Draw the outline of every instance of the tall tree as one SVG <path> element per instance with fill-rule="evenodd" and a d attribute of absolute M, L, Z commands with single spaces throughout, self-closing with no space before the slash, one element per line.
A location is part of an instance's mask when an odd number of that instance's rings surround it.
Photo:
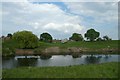
<path fill-rule="evenodd" d="M 95 40 L 97 41 L 103 41 L 101 37 L 100 37 Z"/>
<path fill-rule="evenodd" d="M 8 37 L 12 38 L 12 34 L 10 33 L 6 35 L 8 36 L 6 37 Z"/>
<path fill-rule="evenodd" d="M 53 39 L 51 35 L 48 33 L 42 33 L 40 36 L 40 40 L 46 42 L 52 42 L 52 38 Z"/>
<path fill-rule="evenodd" d="M 106 40 L 110 40 L 112 39 L 107 36 L 107 35 L 102 37 L 104 38 L 102 39 Z"/>
<path fill-rule="evenodd" d="M 94 30 L 94 29 L 91 29 L 87 30 L 87 31 L 84 36 L 88 39 L 88 40 L 93 41 L 97 38 L 99 37 L 100 33 Z"/>
<path fill-rule="evenodd" d="M 19 48 L 26 49 L 30 49 L 38 47 L 38 42 L 39 40 L 36 35 L 35 36 L 32 32 L 28 31 L 21 31 L 19 32 L 20 31 L 16 32 L 13 34 L 13 41 L 14 39 L 17 43 L 18 41 L 19 47 Z"/>
<path fill-rule="evenodd" d="M 79 41 L 83 41 L 84 40 L 82 35 L 77 33 L 73 33 L 71 37 L 69 38 L 70 40 Z"/>

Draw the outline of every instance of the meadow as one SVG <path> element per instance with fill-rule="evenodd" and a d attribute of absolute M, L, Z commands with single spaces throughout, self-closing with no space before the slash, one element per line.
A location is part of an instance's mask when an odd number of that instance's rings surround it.
<path fill-rule="evenodd" d="M 41 48 L 54 47 L 52 46 L 56 47 L 55 46 L 62 48 L 75 47 L 87 48 L 91 49 L 95 49 L 108 48 L 109 45 L 109 48 L 118 48 L 118 44 L 119 40 L 113 40 L 111 41 L 97 41 L 93 42 L 85 41 L 77 41 L 79 42 L 73 41 L 69 41 L 66 43 L 56 42 L 58 43 L 51 43 L 39 42 L 39 47 Z"/>
<path fill-rule="evenodd" d="M 3 69 L 3 70 L 2 74 L 3 78 L 118 78 L 118 64 L 120 64 L 120 61 L 119 63 L 117 62 L 111 62 L 109 63 L 96 64 L 80 65 L 71 66 L 59 67 L 23 67 L 11 69 Z"/>

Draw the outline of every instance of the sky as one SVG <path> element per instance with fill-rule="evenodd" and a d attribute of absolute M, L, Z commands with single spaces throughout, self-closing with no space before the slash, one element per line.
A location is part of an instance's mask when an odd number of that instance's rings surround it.
<path fill-rule="evenodd" d="M 24 0 L 24 2 L 2 2 L 2 7 L 0 11 L 0 18 L 2 15 L 2 22 L 1 20 L 2 26 L 2 35 L 6 36 L 8 33 L 12 33 L 12 34 L 17 31 L 27 30 L 32 32 L 39 37 L 41 33 L 47 32 L 51 34 L 54 39 L 63 39 L 68 38 L 74 33 L 78 33 L 83 35 L 83 37 L 87 30 L 92 28 L 99 32 L 100 32 L 100 37 L 107 35 L 111 38 L 114 39 L 118 39 L 118 3 L 116 2 L 65 2 L 61 1 L 57 2 L 39 2 L 32 0 L 33 1 Z"/>

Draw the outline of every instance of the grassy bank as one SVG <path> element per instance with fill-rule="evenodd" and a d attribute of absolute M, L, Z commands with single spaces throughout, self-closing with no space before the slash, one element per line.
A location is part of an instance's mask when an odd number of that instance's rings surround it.
<path fill-rule="evenodd" d="M 0 57 L 2 54 L 2 40 L 0 38 Z"/>
<path fill-rule="evenodd" d="M 62 44 L 64 43 L 59 42 L 55 43 L 51 43 L 39 42 L 38 47 L 38 48 L 32 50 L 36 51 L 34 52 L 39 54 L 43 52 L 44 54 L 45 49 L 53 47 L 53 49 L 51 50 L 48 49 L 48 51 L 53 51 L 54 47 L 58 47 L 59 49 L 58 53 L 60 54 L 63 53 L 69 53 L 68 48 L 74 47 L 73 50 L 76 51 L 78 51 L 74 49 L 77 48 L 78 48 L 82 51 L 84 52 L 82 53 L 87 52 L 96 52 L 94 53 L 98 52 L 102 53 L 103 52 L 107 53 L 105 52 L 109 51 L 107 52 L 112 51 L 114 53 L 118 54 L 118 42 L 120 42 L 120 40 L 114 40 L 110 41 L 105 41 L 89 42 L 84 41 L 80 42 L 69 42 Z M 18 44 L 15 42 L 11 40 L 6 41 L 2 42 L 2 52 L 3 50 L 2 55 L 5 56 L 10 56 L 14 55 L 15 51 L 15 49 L 19 48 L 18 47 Z M 57 50 L 58 49 L 54 50 L 57 51 Z"/>
<path fill-rule="evenodd" d="M 49 48 L 54 47 L 52 48 L 58 47 L 59 48 L 58 52 L 61 53 L 59 54 L 67 52 L 67 53 L 71 52 L 69 51 L 69 47 L 70 49 L 71 47 L 73 52 L 79 50 L 78 52 L 88 53 L 93 52 L 91 53 L 95 52 L 93 53 L 98 53 L 102 54 L 100 53 L 112 52 L 109 54 L 118 54 L 118 42 L 120 41 L 116 40 L 111 40 L 113 41 L 104 41 L 90 42 L 83 41 L 77 42 L 70 42 L 64 43 L 64 44 L 59 42 L 55 43 L 49 43 L 39 42 L 39 46 L 36 50 L 38 53 L 44 51 L 46 50 L 44 49 L 47 49 L 49 50 L 47 51 L 53 51 L 53 48 L 52 50 L 47 48 Z M 57 51 L 57 50 L 58 49 L 54 50 Z"/>
<path fill-rule="evenodd" d="M 97 64 L 83 65 L 72 66 L 60 67 L 26 67 L 11 69 L 3 69 L 3 73 L 2 73 L 3 78 L 117 78 L 118 76 L 118 64 L 120 64 L 120 63 L 114 62 L 112 62 L 110 63 Z"/>
<path fill-rule="evenodd" d="M 2 44 L 2 56 L 13 56 L 15 52 L 15 49 L 18 48 L 18 45 L 15 41 L 11 40 L 6 40 L 8 41 L 3 41 Z"/>
<path fill-rule="evenodd" d="M 55 46 L 54 47 L 56 46 L 62 48 L 75 47 L 87 48 L 91 49 L 95 49 L 108 48 L 109 45 L 109 48 L 118 48 L 118 44 L 119 40 L 113 40 L 111 41 L 102 41 L 90 42 L 84 41 L 74 42 L 70 42 L 64 43 L 64 44 L 60 42 L 54 43 L 49 43 L 39 42 L 39 47 L 44 48 L 51 47 Z"/>

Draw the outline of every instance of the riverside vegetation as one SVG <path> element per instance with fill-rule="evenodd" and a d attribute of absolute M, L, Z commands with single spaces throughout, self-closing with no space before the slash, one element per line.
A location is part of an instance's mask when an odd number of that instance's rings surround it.
<path fill-rule="evenodd" d="M 108 36 L 104 36 L 103 39 L 99 37 L 100 33 L 95 31 L 94 29 L 89 29 L 85 34 L 85 38 L 87 38 L 87 41 L 85 41 L 81 34 L 77 33 L 73 33 L 73 34 L 66 43 L 66 40 L 64 43 L 58 42 L 53 43 L 53 39 L 51 35 L 47 33 L 44 33 L 40 35 L 40 39 L 30 31 L 25 31 L 17 32 L 12 35 L 10 33 L 7 37 L 10 39 L 6 40 L 5 40 L 3 36 L 2 40 L 3 38 L 2 45 L 2 56 L 5 57 L 12 56 L 14 57 L 16 53 L 16 49 L 25 50 L 31 50 L 33 51 L 33 55 L 56 55 L 54 54 L 66 55 L 70 54 L 75 56 L 76 58 L 76 53 L 79 54 L 102 54 L 102 53 L 105 54 L 111 53 L 112 54 L 118 54 L 119 49 L 118 48 L 118 44 L 120 41 L 120 40 L 111 40 Z M 112 62 L 110 63 L 95 64 L 85 65 L 70 66 L 62 67 L 20 67 L 12 69 L 3 69 L 3 78 L 118 78 L 118 64 L 120 64 L 119 62 Z"/>
<path fill-rule="evenodd" d="M 64 44 L 60 42 L 54 43 L 48 43 L 39 41 L 38 46 L 39 47 L 31 50 L 35 51 L 33 52 L 37 54 L 42 54 L 42 51 L 45 51 L 45 49 L 54 48 L 56 50 L 55 48 L 57 47 L 57 49 L 58 47 L 60 52 L 58 53 L 53 53 L 56 54 L 66 54 L 68 53 L 63 53 L 62 50 L 67 50 L 69 48 L 74 48 L 72 49 L 79 48 L 84 52 L 82 53 L 81 53 L 82 55 L 85 51 L 87 53 L 93 52 L 100 53 L 105 53 L 108 51 L 106 50 L 111 50 L 112 52 L 110 53 L 117 54 L 118 54 L 118 42 L 120 42 L 119 40 L 113 40 L 109 41 L 105 41 L 91 42 L 89 42 L 82 41 L 81 43 L 81 41 L 75 42 L 68 42 Z M 2 42 L 2 48 L 3 52 L 2 52 L 3 54 L 1 55 L 6 56 L 14 56 L 15 54 L 15 49 L 19 48 L 18 47 L 18 45 L 15 41 L 11 40 L 6 41 Z M 51 52 L 50 50 L 49 52 Z"/>
<path fill-rule="evenodd" d="M 103 36 L 103 39 L 98 36 L 101 34 L 93 29 L 90 29 L 84 34 L 88 41 L 85 41 L 82 35 L 78 33 L 73 33 L 71 37 L 70 36 L 69 40 L 63 42 L 61 41 L 57 42 L 53 42 L 53 40 L 52 36 L 48 33 L 43 33 L 40 35 L 40 39 L 35 35 L 31 32 L 29 31 L 21 31 L 16 32 L 12 35 L 13 34 L 9 34 L 8 33 L 7 38 L 10 38 L 6 40 L 6 37 L 2 37 L 3 42 L 2 43 L 2 54 L 3 52 L 2 56 L 14 56 L 15 52 L 16 54 L 16 49 L 23 49 L 21 50 L 29 49 L 27 50 L 31 49 L 34 55 L 48 54 L 52 53 L 53 54 L 61 54 L 76 53 L 97 52 L 104 53 L 108 52 L 117 53 L 118 51 L 118 44 L 119 40 L 112 40 L 107 36 Z"/>

